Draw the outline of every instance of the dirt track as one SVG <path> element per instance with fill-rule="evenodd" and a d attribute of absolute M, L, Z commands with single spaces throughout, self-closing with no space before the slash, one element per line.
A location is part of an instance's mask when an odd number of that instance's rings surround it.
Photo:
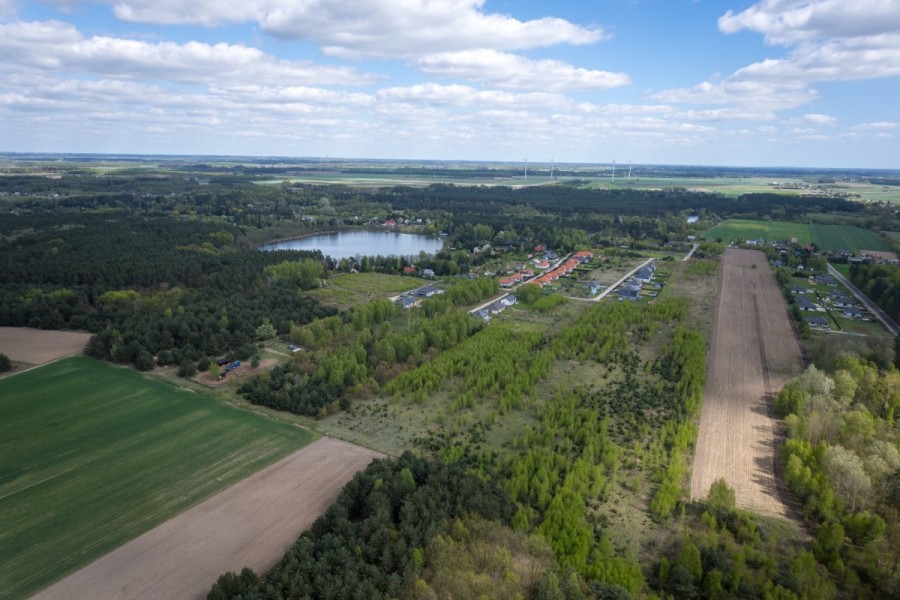
<path fill-rule="evenodd" d="M 735 491 L 738 505 L 768 515 L 787 516 L 788 512 L 783 500 L 783 491 L 775 476 L 775 442 L 778 431 L 776 421 L 772 416 L 773 395 L 791 378 L 799 374 L 803 367 L 802 353 L 776 280 L 762 251 L 726 249 L 722 262 L 719 289 L 697 447 L 691 482 L 691 499 L 704 499 L 714 481 L 722 476 Z"/>
<path fill-rule="evenodd" d="M 288 457 L 251 476 L 106 555 L 34 596 L 34 600 L 89 598 L 93 600 L 124 599 L 179 599 L 204 598 L 218 576 L 229 570 L 238 571 L 247 565 L 260 573 L 270 569 L 293 543 L 334 500 L 343 486 L 357 472 L 382 455 L 373 451 L 331 438 L 322 438 Z"/>
<path fill-rule="evenodd" d="M 66 356 L 82 352 L 92 334 L 64 331 L 40 330 L 36 329 L 15 327 L 0 327 L 0 353 L 4 353 L 13 361 L 30 365 L 39 365 Z"/>

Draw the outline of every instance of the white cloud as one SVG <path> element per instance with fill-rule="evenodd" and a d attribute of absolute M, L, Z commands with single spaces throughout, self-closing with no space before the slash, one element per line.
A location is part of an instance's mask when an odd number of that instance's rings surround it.
<path fill-rule="evenodd" d="M 837 118 L 833 117 L 833 116 L 815 113 L 810 113 L 802 116 L 801 120 L 809 124 L 829 126 L 834 126 L 837 122 Z"/>
<path fill-rule="evenodd" d="M 741 106 L 760 103 L 768 110 L 779 110 L 797 107 L 815 100 L 818 94 L 809 86 L 822 82 L 894 77 L 900 75 L 900 0 L 763 0 L 737 14 L 729 10 L 719 20 L 719 29 L 726 34 L 747 30 L 763 34 L 767 43 L 789 47 L 788 54 L 781 58 L 770 58 L 745 66 L 719 82 L 704 82 L 692 88 L 667 90 L 653 96 L 664 101 L 733 104 Z"/>
<path fill-rule="evenodd" d="M 218 81 L 248 81 L 293 84 L 365 84 L 375 82 L 379 77 L 362 73 L 351 67 L 318 65 L 308 62 L 280 60 L 255 48 L 225 43 L 209 44 L 190 42 L 183 44 L 168 42 L 151 43 L 127 39 L 99 36 L 86 38 L 72 25 L 56 21 L 41 22 L 21 22 L 0 26 L 0 60 L 10 69 L 30 68 L 51 71 L 88 73 L 112 78 L 162 80 L 191 84 L 207 84 Z"/>
<path fill-rule="evenodd" d="M 855 129 L 864 130 L 892 130 L 900 128 L 900 123 L 893 122 L 887 121 L 882 121 L 880 122 L 873 122 L 860 124 L 855 127 Z"/>
<path fill-rule="evenodd" d="M 414 65 L 431 75 L 464 79 L 479 82 L 500 88 L 513 89 L 541 89 L 554 91 L 595 89 L 604 90 L 628 85 L 632 82 L 627 74 L 581 68 L 556 60 L 535 60 L 509 53 L 485 48 L 427 55 L 415 60 Z"/>
<path fill-rule="evenodd" d="M 442 85 L 431 83 L 402 87 L 392 87 L 380 89 L 376 94 L 378 99 L 395 103 L 411 103 L 422 105 L 465 107 L 488 107 L 492 106 L 538 108 L 563 107 L 574 108 L 573 103 L 565 95 L 541 92 L 518 93 L 496 90 L 482 90 L 464 85 Z"/>
<path fill-rule="evenodd" d="M 818 97 L 818 93 L 800 83 L 790 82 L 771 82 L 747 80 L 732 76 L 721 82 L 704 82 L 693 87 L 667 90 L 650 96 L 657 101 L 680 104 L 729 104 L 758 111 L 768 112 L 797 107 L 812 102 Z"/>
<path fill-rule="evenodd" d="M 900 34 L 894 33 L 875 36 L 830 40 L 817 44 L 805 44 L 795 50 L 785 59 L 768 59 L 740 69 L 732 76 L 736 79 L 766 81 L 791 81 L 807 84 L 828 81 L 866 79 L 900 75 Z"/>
<path fill-rule="evenodd" d="M 19 5 L 18 0 L 0 0 L 0 20 L 4 20 L 9 19 L 15 16 L 18 12 Z"/>
<path fill-rule="evenodd" d="M 115 0 L 107 0 L 113 7 L 114 14 L 120 20 L 158 25 L 185 24 L 203 25 L 208 27 L 229 24 L 258 21 L 269 11 L 278 7 L 279 3 L 275 0 L 192 0 L 189 4 L 179 0 L 136 0 L 120 2 Z"/>
<path fill-rule="evenodd" d="M 602 29 L 583 27 L 558 18 L 547 17 L 524 21 L 505 15 L 484 11 L 485 0 L 203 0 L 191 2 L 188 10 L 182 0 L 127 0 L 114 3 L 114 13 L 121 20 L 155 24 L 197 24 L 211 26 L 230 23 L 257 22 L 265 32 L 285 39 L 314 41 L 325 54 L 347 58 L 377 57 L 384 58 L 407 58 L 424 54 L 482 48 L 513 50 L 560 44 L 591 44 L 606 37 Z"/>
<path fill-rule="evenodd" d="M 900 31 L 900 3 L 896 0 L 763 0 L 737 14 L 729 9 L 718 21 L 719 29 L 725 33 L 734 33 L 745 29 L 764 34 L 768 44 L 792 44 L 803 41 L 878 35 Z"/>

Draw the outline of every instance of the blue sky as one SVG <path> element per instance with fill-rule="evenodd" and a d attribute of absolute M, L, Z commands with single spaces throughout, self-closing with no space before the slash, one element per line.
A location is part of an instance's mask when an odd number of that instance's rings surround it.
<path fill-rule="evenodd" d="M 762 166 L 900 168 L 900 0 L 767 0 L 739 2 L 688 0 L 517 1 L 511 0 L 57 0 L 0 0 L 0 151 L 263 155 L 455 160 L 514 160 L 603 163 L 612 162 Z"/>

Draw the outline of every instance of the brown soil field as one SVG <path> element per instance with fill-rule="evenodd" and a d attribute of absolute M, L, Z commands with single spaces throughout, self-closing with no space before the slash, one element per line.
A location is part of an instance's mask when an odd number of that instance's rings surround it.
<path fill-rule="evenodd" d="M 28 366 L 40 365 L 63 357 L 82 352 L 92 334 L 66 331 L 56 331 L 14 327 L 0 327 L 0 353 L 6 354 L 13 362 Z"/>
<path fill-rule="evenodd" d="M 203 599 L 218 576 L 229 570 L 238 572 L 246 565 L 261 574 L 272 568 L 295 541 L 334 501 L 342 488 L 355 474 L 382 454 L 332 438 L 322 438 L 288 457 L 262 470 L 115 550 L 37 594 L 33 600 L 88 598 L 95 600 L 128 599 Z"/>
<path fill-rule="evenodd" d="M 705 499 L 713 482 L 722 477 L 736 491 L 737 505 L 767 515 L 788 517 L 785 491 L 780 478 L 776 476 L 776 441 L 780 433 L 779 424 L 773 414 L 773 397 L 789 379 L 801 373 L 803 366 L 802 352 L 784 300 L 764 254 L 754 250 L 726 249 L 722 261 L 705 390 L 691 484 L 691 498 L 697 500 Z"/>

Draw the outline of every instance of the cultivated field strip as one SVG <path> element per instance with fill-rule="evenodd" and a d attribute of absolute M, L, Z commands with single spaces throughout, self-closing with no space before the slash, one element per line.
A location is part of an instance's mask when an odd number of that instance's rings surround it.
<path fill-rule="evenodd" d="M 82 353 L 92 334 L 74 332 L 41 330 L 18 327 L 0 327 L 0 353 L 6 354 L 11 360 L 34 365 L 42 364 L 65 356 Z"/>
<path fill-rule="evenodd" d="M 34 596 L 34 600 L 69 600 L 73 598 L 90 598 L 94 600 L 129 599 L 175 599 L 204 598 L 218 576 L 228 570 L 239 571 L 246 565 L 262 573 L 273 566 L 296 539 L 334 501 L 341 489 L 355 474 L 381 455 L 373 451 L 331 438 L 323 438 L 240 482 L 120 547 Z"/>
<path fill-rule="evenodd" d="M 722 261 L 719 293 L 708 365 L 708 373 L 691 484 L 691 498 L 704 499 L 715 479 L 723 478 L 735 489 L 738 505 L 768 515 L 787 516 L 775 473 L 777 424 L 772 415 L 773 396 L 788 380 L 801 372 L 803 365 L 801 350 L 787 312 L 785 302 L 763 253 L 758 251 L 726 249 Z"/>

